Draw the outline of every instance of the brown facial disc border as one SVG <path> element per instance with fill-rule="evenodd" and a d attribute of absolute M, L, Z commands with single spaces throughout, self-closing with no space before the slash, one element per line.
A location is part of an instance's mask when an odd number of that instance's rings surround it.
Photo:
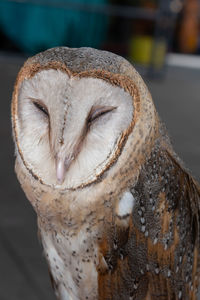
<path fill-rule="evenodd" d="M 127 92 L 132 96 L 133 100 L 133 107 L 134 109 L 133 118 L 128 128 L 123 132 L 119 141 L 118 142 L 118 148 L 112 156 L 110 161 L 104 168 L 96 177 L 95 179 L 80 185 L 74 188 L 63 188 L 63 190 L 74 190 L 88 186 L 92 183 L 97 182 L 101 179 L 104 172 L 110 168 L 117 160 L 120 155 L 130 133 L 131 133 L 140 113 L 140 99 L 139 92 L 136 86 L 132 80 L 128 77 L 124 75 L 112 73 L 108 71 L 98 69 L 85 71 L 78 73 L 74 72 L 70 70 L 63 64 L 59 62 L 51 62 L 46 65 L 42 66 L 39 64 L 33 64 L 25 63 L 25 64 L 20 71 L 17 77 L 13 92 L 11 109 L 12 117 L 13 129 L 18 151 L 22 160 L 24 165 L 31 175 L 42 184 L 48 186 L 54 186 L 44 182 L 40 177 L 33 173 L 25 161 L 21 150 L 19 144 L 18 134 L 17 130 L 18 102 L 18 93 L 20 84 L 22 83 L 24 79 L 28 79 L 32 77 L 37 73 L 41 71 L 51 69 L 60 70 L 70 76 L 82 78 L 89 77 L 101 79 L 116 86 L 123 88 Z"/>

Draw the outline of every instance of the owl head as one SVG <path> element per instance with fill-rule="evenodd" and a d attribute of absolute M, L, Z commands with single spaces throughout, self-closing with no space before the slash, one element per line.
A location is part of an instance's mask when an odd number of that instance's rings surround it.
<path fill-rule="evenodd" d="M 27 60 L 18 75 L 13 95 L 12 106 L 12 115 L 13 133 L 16 146 L 17 157 L 32 176 L 43 184 L 59 189 L 74 189 L 86 186 L 101 179 L 106 172 L 114 167 L 119 161 L 123 164 L 122 153 L 135 153 L 135 158 L 139 158 L 137 146 L 142 150 L 141 145 L 151 141 L 151 133 L 156 124 L 155 112 L 151 97 L 142 79 L 131 65 L 124 59 L 112 53 L 88 48 L 71 49 L 66 47 L 58 47 L 42 52 Z"/>

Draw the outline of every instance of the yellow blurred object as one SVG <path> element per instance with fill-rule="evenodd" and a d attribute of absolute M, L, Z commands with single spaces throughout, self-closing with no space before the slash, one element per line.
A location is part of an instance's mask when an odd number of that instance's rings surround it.
<path fill-rule="evenodd" d="M 130 49 L 129 53 L 130 59 L 134 62 L 147 66 L 151 63 L 155 68 L 160 69 L 163 65 L 166 52 L 166 43 L 164 39 L 161 39 L 154 41 L 153 37 L 144 35 L 133 36 L 130 42 Z"/>
<path fill-rule="evenodd" d="M 148 36 L 135 36 L 131 39 L 130 44 L 130 58 L 135 62 L 140 63 L 144 65 L 148 65 L 150 61 L 151 57 L 152 47 L 153 42 L 152 37 Z"/>
<path fill-rule="evenodd" d="M 165 60 L 165 58 L 167 50 L 167 44 L 164 38 L 162 38 L 160 39 L 155 41 L 153 47 L 154 45 L 154 48 L 152 58 L 152 65 L 153 65 L 155 69 L 159 69 L 163 67 Z"/>

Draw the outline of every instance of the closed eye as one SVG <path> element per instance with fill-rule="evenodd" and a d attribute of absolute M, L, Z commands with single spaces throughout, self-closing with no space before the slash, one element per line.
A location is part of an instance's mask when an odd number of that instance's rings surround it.
<path fill-rule="evenodd" d="M 88 124 L 90 124 L 97 119 L 106 114 L 112 111 L 118 107 L 110 106 L 95 106 L 93 107 L 92 107 L 87 120 Z"/>
<path fill-rule="evenodd" d="M 46 105 L 43 104 L 41 100 L 36 99 L 32 98 L 29 98 L 33 101 L 32 102 L 37 109 L 41 112 L 48 117 L 49 117 L 48 109 L 47 109 Z"/>

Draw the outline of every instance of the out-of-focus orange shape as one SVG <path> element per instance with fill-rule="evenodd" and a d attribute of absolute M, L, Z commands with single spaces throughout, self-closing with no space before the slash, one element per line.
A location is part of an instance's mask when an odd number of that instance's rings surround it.
<path fill-rule="evenodd" d="M 199 5 L 198 0 L 185 0 L 182 23 L 181 23 L 179 35 L 179 47 L 181 52 L 186 53 L 192 53 L 196 52 L 198 44 L 198 39 L 199 31 L 198 29 L 199 25 L 198 18 L 200 6 Z"/>

